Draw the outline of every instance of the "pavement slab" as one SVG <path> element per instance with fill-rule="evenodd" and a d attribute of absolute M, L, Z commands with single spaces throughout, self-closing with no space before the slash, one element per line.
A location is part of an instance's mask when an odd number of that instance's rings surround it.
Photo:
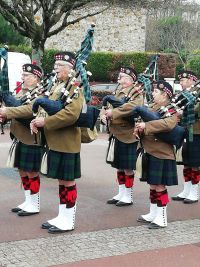
<path fill-rule="evenodd" d="M 25 266 L 37 267 L 57 265 L 88 260 L 115 256 L 120 255 L 124 255 L 135 252 L 155 250 L 189 244 L 200 243 L 200 222 L 199 218 L 194 220 L 180 221 L 169 223 L 168 227 L 166 228 L 154 230 L 150 230 L 147 225 L 143 225 L 134 227 L 125 227 L 77 234 L 72 232 L 55 236 L 51 236 L 46 238 L 41 238 L 9 242 L 4 242 L 0 244 L 0 264 L 3 266 L 16 266 L 20 267 Z M 199 245 L 194 249 L 200 252 Z"/>

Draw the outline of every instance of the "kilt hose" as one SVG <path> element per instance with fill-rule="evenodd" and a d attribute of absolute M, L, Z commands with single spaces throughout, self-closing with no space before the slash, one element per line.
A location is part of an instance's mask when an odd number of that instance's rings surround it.
<path fill-rule="evenodd" d="M 183 145 L 182 153 L 183 161 L 183 165 L 190 167 L 200 167 L 200 134 L 196 135 L 193 135 L 193 141 L 191 142 L 190 143 L 188 135 L 186 138 L 186 142 Z"/>
<path fill-rule="evenodd" d="M 17 145 L 17 146 L 15 154 L 15 160 L 14 167 L 15 167 L 21 170 L 29 172 L 39 172 L 40 170 L 41 161 L 42 153 L 42 148 L 39 146 L 31 145 L 27 145 L 20 142 Z"/>
<path fill-rule="evenodd" d="M 115 138 L 114 157 L 114 161 L 110 163 L 112 167 L 119 169 L 126 170 L 124 169 L 135 170 L 136 166 L 137 154 L 137 148 L 138 142 L 130 143 L 131 144 L 124 143 Z"/>
<path fill-rule="evenodd" d="M 168 185 L 166 186 L 178 185 L 178 179 L 177 174 L 176 161 L 174 160 L 164 159 L 160 159 L 153 156 L 147 153 L 146 154 L 148 159 L 147 174 L 147 182 L 148 184 L 157 185 Z"/>
<path fill-rule="evenodd" d="M 66 181 L 73 181 L 73 180 L 81 177 L 80 155 L 80 153 L 66 153 L 49 150 L 47 158 L 47 177 L 50 178 L 58 179 Z"/>

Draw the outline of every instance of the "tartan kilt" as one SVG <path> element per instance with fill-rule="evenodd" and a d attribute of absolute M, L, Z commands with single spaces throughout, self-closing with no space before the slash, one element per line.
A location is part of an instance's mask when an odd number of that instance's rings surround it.
<path fill-rule="evenodd" d="M 42 153 L 42 147 L 33 145 L 27 145 L 20 142 L 17 145 L 15 156 L 15 160 L 14 167 L 15 167 L 24 171 L 31 172 L 39 172 L 40 170 L 41 161 Z"/>
<path fill-rule="evenodd" d="M 47 177 L 67 181 L 73 181 L 73 180 L 81 177 L 80 155 L 80 153 L 66 153 L 49 150 L 47 158 Z"/>
<path fill-rule="evenodd" d="M 124 170 L 124 169 L 135 170 L 136 166 L 137 154 L 137 148 L 138 142 L 130 143 L 131 144 L 124 143 L 115 138 L 114 157 L 114 161 L 110 163 L 112 167 Z"/>
<path fill-rule="evenodd" d="M 183 161 L 183 165 L 190 167 L 200 167 L 200 134 L 196 135 L 193 135 L 193 141 L 191 142 L 189 141 L 189 137 L 187 134 L 186 141 L 183 145 L 182 153 Z"/>
<path fill-rule="evenodd" d="M 165 185 L 170 186 L 179 184 L 178 183 L 178 179 L 177 172 L 176 161 L 174 160 L 164 159 L 160 159 L 153 156 L 147 153 L 148 162 L 147 169 L 147 182 L 148 184 L 157 185 Z"/>

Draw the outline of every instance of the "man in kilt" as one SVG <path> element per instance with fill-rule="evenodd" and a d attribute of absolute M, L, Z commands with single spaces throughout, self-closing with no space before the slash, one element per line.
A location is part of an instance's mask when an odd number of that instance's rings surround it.
<path fill-rule="evenodd" d="M 101 120 L 105 123 L 107 119 L 110 123 L 109 127 L 110 135 L 110 141 L 108 150 L 111 149 L 111 142 L 114 143 L 114 159 L 110 162 L 107 157 L 107 163 L 111 163 L 111 166 L 117 169 L 118 194 L 113 197 L 107 201 L 107 204 L 114 204 L 119 207 L 125 206 L 133 204 L 133 194 L 134 176 L 134 172 L 136 165 L 136 157 L 137 159 L 136 151 L 138 142 L 133 134 L 134 124 L 130 117 L 133 107 L 140 105 L 143 105 L 143 94 L 137 92 L 142 86 L 142 84 L 137 83 L 137 73 L 133 68 L 129 67 L 122 67 L 119 74 L 118 81 L 121 87 L 121 89 L 116 96 L 119 100 L 125 97 L 130 100 L 119 107 L 111 109 L 112 108 L 107 109 L 104 115 L 101 116 Z"/>
<path fill-rule="evenodd" d="M 189 123 L 188 132 L 186 137 L 186 141 L 183 145 L 182 153 L 184 169 L 183 167 L 184 189 L 177 196 L 171 197 L 175 201 L 181 201 L 186 204 L 191 204 L 199 201 L 199 192 L 200 170 L 200 113 L 200 107 L 199 102 L 194 108 L 194 120 Z M 184 71 L 178 75 L 183 90 L 195 90 L 194 85 L 198 78 L 193 72 L 189 71 Z M 192 138 L 190 138 L 190 134 L 191 126 L 192 124 Z M 181 120 L 182 123 L 183 116 Z"/>
<path fill-rule="evenodd" d="M 32 118 L 32 113 L 31 104 L 17 107 L 5 107 L 0 110 L 0 114 L 1 118 L 11 120 L 11 125 L 10 127 L 11 135 L 14 139 L 14 143 L 18 144 L 15 150 L 15 163 L 14 167 L 18 168 L 25 195 L 25 201 L 21 204 L 16 207 L 11 209 L 12 212 L 16 213 L 20 216 L 26 216 L 35 214 L 39 213 L 40 209 L 40 197 L 39 193 L 40 189 L 40 178 L 39 174 L 41 159 L 42 150 L 40 146 L 34 144 L 34 140 L 33 135 L 31 135 L 29 124 L 25 124 L 17 119 L 25 117 L 28 118 Z M 30 92 L 35 89 L 38 85 L 43 74 L 42 69 L 38 66 L 34 64 L 26 64 L 22 66 L 23 70 L 22 76 L 23 86 L 22 90 L 17 94 L 17 98 L 20 98 L 28 92 Z"/>
<path fill-rule="evenodd" d="M 60 200 L 58 216 L 42 224 L 42 229 L 48 229 L 48 233 L 60 233 L 72 230 L 74 229 L 76 208 L 77 191 L 75 179 L 81 178 L 80 161 L 81 135 L 81 128 L 74 126 L 74 125 L 80 115 L 83 104 L 83 95 L 81 89 L 76 97 L 73 98 L 71 103 L 54 115 L 44 118 L 38 117 L 31 121 L 31 125 L 32 131 L 36 133 L 38 132 L 38 128 L 43 127 L 48 147 L 49 147 L 48 160 L 47 177 L 59 180 L 58 181 L 59 187 L 59 200 Z M 58 82 L 53 87 L 50 93 L 49 99 L 53 100 L 57 100 L 60 98 L 61 90 L 67 81 L 70 73 L 76 62 L 74 54 L 69 52 L 61 52 L 54 55 L 55 63 L 54 68 L 57 75 Z M 73 86 L 69 92 L 70 97 L 73 94 L 75 87 Z"/>
<path fill-rule="evenodd" d="M 142 215 L 138 218 L 139 223 L 140 222 L 150 223 L 149 226 L 150 229 L 155 229 L 165 227 L 167 226 L 167 212 L 166 208 L 169 201 L 166 186 L 178 185 L 177 175 L 177 171 L 173 145 L 167 143 L 156 138 L 155 134 L 172 130 L 177 124 L 177 115 L 175 114 L 170 117 L 162 119 L 145 122 L 137 123 L 135 129 L 134 134 L 137 136 L 142 136 L 141 139 L 143 147 L 146 152 L 147 160 L 147 182 L 150 186 L 150 211 L 148 214 Z M 173 90 L 170 84 L 164 81 L 158 81 L 155 86 L 153 92 L 154 104 L 150 110 L 155 111 L 162 106 L 165 106 L 169 103 L 173 93 Z"/>

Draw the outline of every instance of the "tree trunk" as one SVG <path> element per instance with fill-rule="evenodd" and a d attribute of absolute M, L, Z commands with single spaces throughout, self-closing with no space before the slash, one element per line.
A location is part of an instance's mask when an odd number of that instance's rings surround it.
<path fill-rule="evenodd" d="M 32 62 L 38 65 L 38 66 L 42 66 L 42 62 L 44 53 L 44 43 L 34 43 L 34 41 L 32 41 Z"/>

